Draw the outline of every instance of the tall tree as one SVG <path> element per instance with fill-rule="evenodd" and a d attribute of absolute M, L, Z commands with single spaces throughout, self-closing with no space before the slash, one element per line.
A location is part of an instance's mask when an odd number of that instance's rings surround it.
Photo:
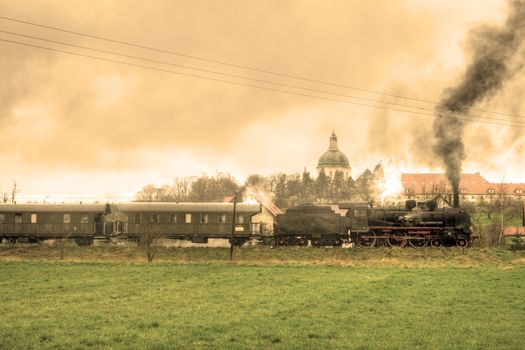
<path fill-rule="evenodd" d="M 340 201 L 341 201 L 345 183 L 344 179 L 344 175 L 343 172 L 339 170 L 335 172 L 333 180 L 331 182 L 331 199 L 332 203 L 336 203 Z"/>
<path fill-rule="evenodd" d="M 302 174 L 302 187 L 301 200 L 305 203 L 309 202 L 313 202 L 314 198 L 313 199 L 314 193 L 314 182 L 310 175 L 310 173 L 305 168 Z"/>
<path fill-rule="evenodd" d="M 324 170 L 321 170 L 316 180 L 315 185 L 316 195 L 317 199 L 321 202 L 326 201 L 329 187 L 330 181 L 329 177 L 325 174 Z"/>
<path fill-rule="evenodd" d="M 277 205 L 281 207 L 286 207 L 287 205 L 287 193 L 286 189 L 287 185 L 287 178 L 286 174 L 282 173 L 277 175 L 277 177 L 275 185 L 275 200 Z"/>

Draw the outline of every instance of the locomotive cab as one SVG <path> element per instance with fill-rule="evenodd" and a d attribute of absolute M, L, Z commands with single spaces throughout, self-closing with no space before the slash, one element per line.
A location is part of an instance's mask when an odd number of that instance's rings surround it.
<path fill-rule="evenodd" d="M 349 233 L 356 232 L 368 232 L 368 223 L 369 215 L 368 211 L 369 207 L 368 203 L 340 203 L 339 206 L 340 209 L 347 209 L 346 220 L 346 226 Z"/>

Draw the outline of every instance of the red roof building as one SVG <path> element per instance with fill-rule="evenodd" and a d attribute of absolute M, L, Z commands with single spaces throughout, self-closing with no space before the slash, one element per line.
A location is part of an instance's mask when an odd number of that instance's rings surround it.
<path fill-rule="evenodd" d="M 525 196 L 525 183 L 492 183 L 488 181 L 478 173 L 472 174 L 462 174 L 460 181 L 460 195 L 467 199 L 471 200 L 478 199 L 482 196 L 486 196 L 491 197 L 499 195 L 507 195 L 520 197 Z M 451 188 L 444 174 L 432 173 L 406 173 L 401 175 L 402 184 L 406 196 L 425 196 L 443 194 L 451 194 Z"/>

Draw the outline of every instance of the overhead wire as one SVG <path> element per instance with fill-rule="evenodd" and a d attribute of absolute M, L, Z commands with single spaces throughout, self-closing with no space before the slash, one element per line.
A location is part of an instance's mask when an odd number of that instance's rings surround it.
<path fill-rule="evenodd" d="M 260 79 L 234 74 L 215 71 L 207 69 L 154 59 L 121 53 L 113 51 L 91 47 L 60 41 L 4 30 L 0 30 L 1 33 L 62 45 L 107 54 L 149 62 L 177 67 L 201 72 L 208 73 L 234 78 L 246 80 L 289 88 L 324 94 L 376 103 L 416 109 L 426 111 L 435 112 L 435 108 L 430 108 L 419 106 L 413 106 L 395 102 L 384 101 L 380 101 L 368 98 L 357 96 L 344 94 L 305 87 L 296 85 L 286 84 L 279 82 Z M 513 122 L 512 120 L 476 115 L 469 113 L 459 112 L 454 114 L 467 117 L 485 119 L 492 121 Z"/>
<path fill-rule="evenodd" d="M 317 99 L 327 101 L 335 102 L 381 109 L 410 113 L 434 118 L 437 115 L 410 110 L 396 108 L 380 105 L 374 105 L 339 99 L 307 94 L 294 91 L 282 90 L 268 87 L 249 84 L 195 74 L 184 72 L 175 71 L 163 68 L 155 67 L 96 56 L 49 47 L 27 43 L 0 38 L 0 41 L 18 45 L 46 50 L 61 53 L 88 58 L 96 60 L 109 62 L 151 70 L 213 81 L 246 87 L 281 93 L 290 95 L 294 95 Z M 510 126 L 518 128 L 525 129 L 525 124 L 510 121 L 502 123 L 494 121 L 466 118 L 462 118 L 451 113 L 446 113 L 439 116 L 446 119 L 467 121 L 492 125 L 506 126 Z M 412 106 L 404 106 L 410 108 L 415 108 Z"/>
<path fill-rule="evenodd" d="M 441 107 L 446 107 L 444 103 L 404 96 L 396 94 L 375 91 L 342 84 L 336 83 L 285 73 L 229 62 L 209 58 L 201 56 L 194 55 L 163 49 L 122 40 L 117 40 L 103 36 L 90 34 L 63 28 L 5 16 L 0 16 L 0 19 L 13 22 L 47 29 L 104 41 L 157 52 L 197 60 L 258 72 L 278 76 L 320 84 L 326 85 L 379 95 L 404 99 L 419 102 L 426 103 Z M 472 108 L 469 110 L 484 113 L 502 115 L 520 118 L 525 118 L 525 116 L 512 113 L 506 113 L 476 108 Z"/>

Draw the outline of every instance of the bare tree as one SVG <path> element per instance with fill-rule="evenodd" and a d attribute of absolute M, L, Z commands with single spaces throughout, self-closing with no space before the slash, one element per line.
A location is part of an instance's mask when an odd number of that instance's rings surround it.
<path fill-rule="evenodd" d="M 11 191 L 11 202 L 12 204 L 16 203 L 16 196 L 20 191 L 21 190 L 17 188 L 17 182 L 15 181 L 13 181 L 13 187 Z"/>
<path fill-rule="evenodd" d="M 70 238 L 70 233 L 68 233 L 59 239 L 58 239 L 60 251 L 60 260 L 64 260 L 65 250 L 66 245 Z"/>
<path fill-rule="evenodd" d="M 189 196 L 191 189 L 192 184 L 195 180 L 195 177 L 187 176 L 183 177 L 177 177 L 174 179 L 173 188 L 173 194 L 176 201 L 186 201 Z"/>
<path fill-rule="evenodd" d="M 135 196 L 136 200 L 140 202 L 151 202 L 156 201 L 157 189 L 156 185 L 150 184 L 149 184 L 144 187 Z"/>
<path fill-rule="evenodd" d="M 500 221 L 498 239 L 498 245 L 501 245 L 503 236 L 504 228 L 504 214 L 505 204 L 507 197 L 506 189 L 503 177 L 498 193 L 498 197 L 500 209 L 499 211 L 500 213 Z"/>
<path fill-rule="evenodd" d="M 157 238 L 158 234 L 152 230 L 148 229 L 140 236 L 138 244 L 139 248 L 143 253 L 149 262 L 152 262 L 156 254 L 158 249 Z"/>
<path fill-rule="evenodd" d="M 3 196 L 2 197 L 3 203 L 8 203 L 9 199 L 8 197 L 8 193 L 7 192 L 3 192 Z"/>

